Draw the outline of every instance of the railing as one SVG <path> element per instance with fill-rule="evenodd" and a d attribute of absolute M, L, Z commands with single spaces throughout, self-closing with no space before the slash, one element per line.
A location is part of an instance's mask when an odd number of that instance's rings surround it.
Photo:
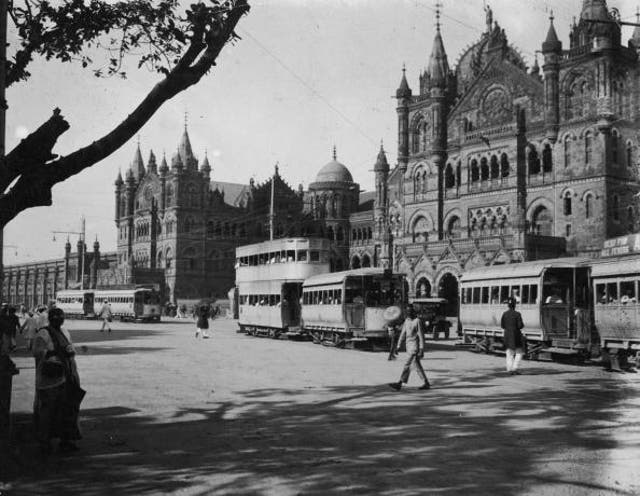
<path fill-rule="evenodd" d="M 487 137 L 501 135 L 515 132 L 516 128 L 515 124 L 511 123 L 497 126 L 475 130 L 468 132 L 463 133 L 463 141 L 467 141 L 480 140 Z"/>
<path fill-rule="evenodd" d="M 563 52 L 561 58 L 563 60 L 567 60 L 571 58 L 583 55 L 590 53 L 592 48 L 592 44 L 586 44 Z"/>

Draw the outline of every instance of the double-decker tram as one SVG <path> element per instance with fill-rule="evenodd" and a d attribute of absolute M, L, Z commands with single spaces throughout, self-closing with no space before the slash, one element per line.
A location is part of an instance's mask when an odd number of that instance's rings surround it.
<path fill-rule="evenodd" d="M 394 274 L 387 270 L 376 268 L 365 268 L 320 275 L 308 278 L 303 284 L 302 318 L 304 330 L 311 334 L 315 343 L 329 343 L 339 347 L 362 342 L 383 344 L 388 340 L 387 322 L 383 315 L 384 310 L 391 306 L 398 306 L 403 309 L 407 302 L 408 287 L 403 274 Z"/>
<path fill-rule="evenodd" d="M 607 240 L 601 253 L 601 259 L 593 262 L 592 271 L 594 322 L 605 357 L 609 359 L 612 368 L 618 370 L 625 367 L 630 359 L 635 359 L 636 366 L 640 366 L 640 304 L 638 300 L 640 296 L 640 233 Z"/>
<path fill-rule="evenodd" d="M 67 318 L 90 318 L 94 316 L 94 290 L 61 290 L 56 293 L 56 307 L 63 310 Z"/>
<path fill-rule="evenodd" d="M 461 293 L 460 316 L 464 342 L 473 345 L 476 351 L 496 351 L 503 348 L 503 331 L 501 327 L 501 316 L 507 308 L 507 300 L 512 297 L 517 301 L 517 309 L 522 315 L 524 326 L 522 331 L 527 343 L 527 357 L 532 358 L 550 358 L 554 355 L 575 355 L 580 357 L 589 353 L 592 341 L 591 328 L 588 324 L 590 312 L 590 296 L 589 292 L 590 260 L 583 258 L 561 258 L 479 268 L 464 273 L 461 278 Z"/>
<path fill-rule="evenodd" d="M 236 284 L 238 292 L 238 322 L 240 331 L 253 335 L 262 335 L 276 338 L 282 334 L 289 336 L 298 336 L 302 334 L 300 322 L 301 309 L 302 285 L 306 279 L 315 275 L 330 272 L 329 257 L 330 245 L 328 240 L 317 238 L 280 239 L 238 247 L 236 251 Z"/>

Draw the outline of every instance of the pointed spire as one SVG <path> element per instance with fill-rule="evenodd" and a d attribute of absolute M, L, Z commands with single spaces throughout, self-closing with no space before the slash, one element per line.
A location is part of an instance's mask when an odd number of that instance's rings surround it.
<path fill-rule="evenodd" d="M 169 170 L 166 158 L 166 154 L 164 150 L 163 151 L 163 155 L 161 163 L 159 169 L 160 174 L 165 175 Z"/>
<path fill-rule="evenodd" d="M 562 44 L 559 40 L 553 23 L 554 19 L 553 12 L 551 10 L 549 20 L 550 18 L 550 24 L 546 39 L 545 40 L 542 45 L 542 53 L 556 52 L 560 52 L 562 49 Z"/>
<path fill-rule="evenodd" d="M 193 153 L 188 132 L 188 115 L 185 111 L 185 116 L 184 129 L 178 148 L 178 152 L 180 156 L 181 162 L 187 169 L 197 169 L 197 161 Z"/>
<path fill-rule="evenodd" d="M 156 174 L 157 172 L 157 164 L 155 155 L 152 149 L 150 152 L 147 166 L 148 172 Z"/>
<path fill-rule="evenodd" d="M 402 73 L 402 77 L 400 85 L 396 92 L 396 99 L 406 98 L 410 98 L 412 96 L 412 92 L 408 84 L 406 77 L 406 68 L 403 62 Z"/>
<path fill-rule="evenodd" d="M 380 148 L 374 168 L 374 172 L 389 172 L 389 166 L 384 149 L 382 139 L 381 141 Z"/>
<path fill-rule="evenodd" d="M 172 158 L 171 163 L 171 169 L 174 170 L 178 169 L 182 169 L 184 164 L 183 163 L 183 162 L 181 158 L 180 149 L 179 147 L 177 151 Z"/>
<path fill-rule="evenodd" d="M 442 38 L 438 20 L 438 25 L 430 58 L 428 71 L 430 75 L 430 87 L 446 87 L 449 71 L 449 67 L 447 57 Z"/>
<path fill-rule="evenodd" d="M 203 162 L 201 167 L 201 171 L 207 176 L 209 176 L 211 171 L 211 167 L 208 158 L 208 154 L 206 148 Z"/>
<path fill-rule="evenodd" d="M 640 26 L 636 26 L 634 29 L 632 36 L 630 41 L 633 43 L 634 48 L 639 49 L 640 49 Z M 640 5 L 636 10 L 636 24 L 640 24 Z"/>
<path fill-rule="evenodd" d="M 121 173 L 121 172 L 120 168 L 115 182 L 116 187 L 117 186 L 122 186 L 124 182 Z"/>
<path fill-rule="evenodd" d="M 145 174 L 145 170 L 141 152 L 140 145 L 140 140 L 138 136 L 138 141 L 136 151 L 135 151 L 133 160 L 131 164 L 131 169 L 136 180 L 140 180 Z"/>
<path fill-rule="evenodd" d="M 535 76 L 539 76 L 540 74 L 540 67 L 538 63 L 537 53 L 535 53 L 534 56 L 534 63 L 531 69 L 531 74 Z"/>

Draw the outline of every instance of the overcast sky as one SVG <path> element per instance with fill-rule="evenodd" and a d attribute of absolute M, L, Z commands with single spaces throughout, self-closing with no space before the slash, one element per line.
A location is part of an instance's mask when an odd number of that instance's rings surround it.
<path fill-rule="evenodd" d="M 408 81 L 415 93 L 419 71 L 427 66 L 435 31 L 434 0 L 250 0 L 251 13 L 239 23 L 240 42 L 225 48 L 214 71 L 193 87 L 166 104 L 139 133 L 145 163 L 151 148 L 159 158 L 164 150 L 173 155 L 182 132 L 186 111 L 193 150 L 200 159 L 208 149 L 215 180 L 247 183 L 251 177 L 264 182 L 279 161 L 281 173 L 293 188 L 311 183 L 320 168 L 330 160 L 333 144 L 337 147 L 338 159 L 348 167 L 363 189 L 370 190 L 373 184 L 372 168 L 382 138 L 391 164 L 395 164 L 397 126 L 394 95 L 400 81 L 402 64 L 406 63 Z M 59 106 L 72 127 L 53 150 L 63 155 L 100 137 L 121 121 L 157 81 L 156 74 L 130 67 L 128 80 L 99 79 L 75 64 L 38 61 L 31 66 L 32 78 L 8 90 L 7 149 L 11 149 L 25 133 L 33 130 L 50 116 L 52 109 Z M 79 230 L 81 214 L 85 216 L 89 250 L 97 234 L 103 251 L 115 250 L 114 181 L 119 169 L 125 174 L 137 147 L 135 138 L 103 162 L 54 188 L 54 207 L 32 209 L 19 215 L 5 230 L 5 246 L 4 264 L 61 257 L 66 236 L 51 237 L 51 230 Z M 549 10 L 554 9 L 556 30 L 566 48 L 571 20 L 580 13 L 582 0 L 491 0 L 494 18 L 506 31 L 510 43 L 520 50 L 529 66 L 539 49 L 549 27 Z M 478 40 L 486 25 L 482 0 L 443 0 L 442 34 L 451 67 L 465 47 Z M 609 1 L 609 7 L 619 7 L 623 19 L 635 20 L 636 1 Z M 624 28 L 624 43 L 631 36 L 630 28 Z M 74 251 L 77 236 L 71 235 Z"/>

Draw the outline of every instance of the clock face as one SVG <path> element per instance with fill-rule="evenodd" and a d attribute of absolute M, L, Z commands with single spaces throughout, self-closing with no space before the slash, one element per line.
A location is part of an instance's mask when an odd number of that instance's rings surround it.
<path fill-rule="evenodd" d="M 487 93 L 483 101 L 482 106 L 483 112 L 485 117 L 488 122 L 503 122 L 510 119 L 512 111 L 511 107 L 511 103 L 507 94 L 502 88 L 494 88 Z"/>

